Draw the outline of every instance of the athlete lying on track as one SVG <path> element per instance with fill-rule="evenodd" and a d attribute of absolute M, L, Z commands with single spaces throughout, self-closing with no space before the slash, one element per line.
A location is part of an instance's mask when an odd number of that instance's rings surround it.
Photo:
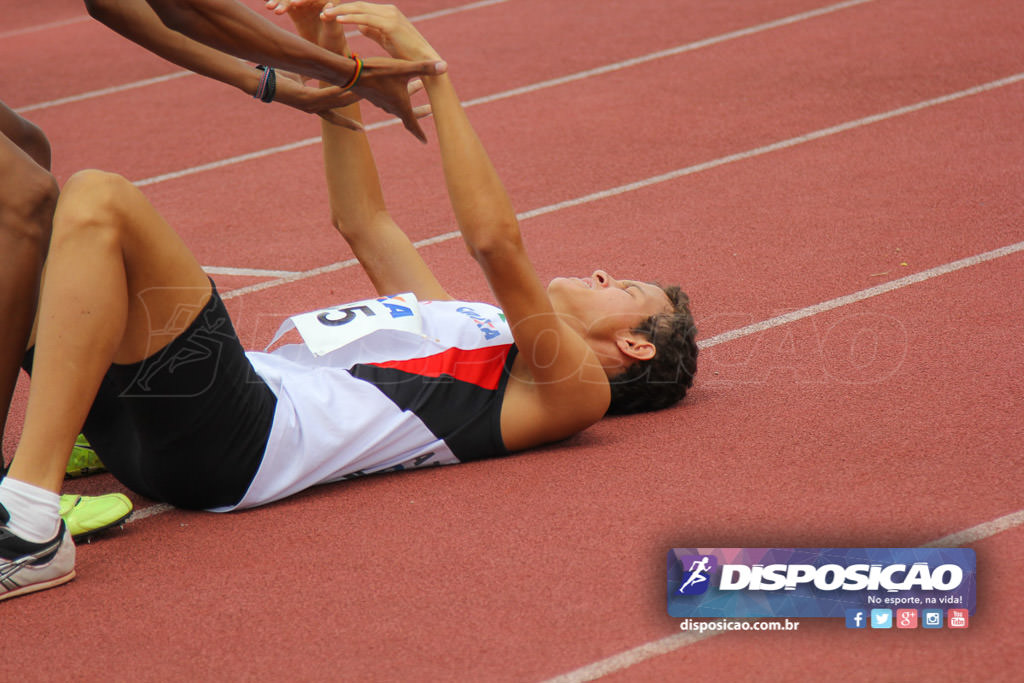
<path fill-rule="evenodd" d="M 175 64 L 238 88 L 266 102 L 279 102 L 341 125 L 359 127 L 357 123 L 345 118 L 337 107 L 364 98 L 401 118 L 409 132 L 426 141 L 410 102 L 407 85 L 411 76 L 438 72 L 437 62 L 415 63 L 384 57 L 365 60 L 361 63 L 306 41 L 280 28 L 234 0 L 84 0 L 91 15 L 114 30 Z M 19 364 L 35 314 L 41 269 L 48 243 L 58 186 L 50 174 L 50 144 L 41 130 L 0 102 L 0 213 L 0 311 L 5 327 L 0 346 L 0 444 L 19 369 Z M 67 496 L 61 501 L 65 516 L 75 535 L 84 536 L 119 522 L 131 512 L 131 502 L 119 493 L 100 497 Z M 297 77 L 255 67 L 238 59 L 245 58 L 325 80 L 320 87 L 308 87 Z M 89 451 L 75 451 L 88 454 L 90 468 L 100 464 Z M 80 462 L 67 469 L 80 471 Z M 351 89 L 342 87 L 358 79 Z"/>
<path fill-rule="evenodd" d="M 58 203 L 29 363 L 33 374 L 23 433 L 9 474 L 0 487 L 0 599 L 64 583 L 74 577 L 74 547 L 56 513 L 56 497 L 72 442 L 82 428 L 111 472 L 128 487 L 145 496 L 188 508 L 227 510 L 263 505 L 314 485 L 374 472 L 495 457 L 565 438 L 593 424 L 609 411 L 626 412 L 667 407 L 683 397 L 696 370 L 695 331 L 686 296 L 677 288 L 617 279 L 600 270 L 587 278 L 557 278 L 544 287 L 526 256 L 514 211 L 484 149 L 469 122 L 447 74 L 423 78 L 435 122 L 448 191 L 462 235 L 501 306 L 452 301 L 384 207 L 375 165 L 364 133 L 323 123 L 323 143 L 332 216 L 382 298 L 292 318 L 308 344 L 287 345 L 272 353 L 243 352 L 219 295 L 187 247 L 132 184 L 116 175 L 84 171 L 69 179 Z M 306 4 L 291 10 L 300 33 L 335 51 L 345 52 L 343 24 L 354 24 L 400 59 L 436 61 L 439 56 L 397 9 L 353 2 L 324 10 L 324 22 Z M 343 115 L 359 119 L 358 105 L 349 105 Z M 186 322 L 175 326 L 183 311 L 191 311 Z"/>

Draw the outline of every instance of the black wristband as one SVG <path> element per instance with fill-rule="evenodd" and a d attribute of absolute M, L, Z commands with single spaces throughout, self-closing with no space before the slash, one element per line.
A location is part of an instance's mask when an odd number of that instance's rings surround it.
<path fill-rule="evenodd" d="M 256 68 L 264 72 L 263 74 L 254 97 L 264 102 L 268 103 L 273 101 L 276 90 L 276 71 L 271 67 L 267 67 L 259 64 Z"/>

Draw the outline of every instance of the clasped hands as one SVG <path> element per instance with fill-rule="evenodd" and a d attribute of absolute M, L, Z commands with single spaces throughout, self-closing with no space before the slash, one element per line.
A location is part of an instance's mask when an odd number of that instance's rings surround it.
<path fill-rule="evenodd" d="M 423 87 L 416 77 L 436 75 L 446 71 L 447 65 L 407 18 L 394 6 L 364 2 L 334 3 L 329 0 L 268 0 L 266 7 L 277 14 L 289 14 L 300 36 L 318 45 L 331 47 L 329 34 L 347 25 L 355 26 L 359 32 L 382 47 L 391 57 L 363 57 L 363 70 L 358 82 L 346 91 L 335 84 L 313 89 L 304 87 L 301 77 L 293 74 L 284 74 L 292 82 L 306 91 L 308 102 L 298 108 L 319 115 L 334 124 L 356 129 L 362 128 L 359 123 L 340 114 L 334 109 L 365 99 L 401 119 L 409 131 L 422 141 L 426 139 L 416 119 L 429 114 L 429 106 L 413 108 L 409 95 Z M 344 40 L 335 38 L 333 45 L 344 45 Z"/>

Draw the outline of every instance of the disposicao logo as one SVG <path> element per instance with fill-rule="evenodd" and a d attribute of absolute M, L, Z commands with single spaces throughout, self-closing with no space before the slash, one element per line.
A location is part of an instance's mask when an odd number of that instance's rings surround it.
<path fill-rule="evenodd" d="M 710 584 L 709 576 L 716 566 L 717 559 L 712 555 L 681 556 L 680 561 L 689 568 L 685 573 L 678 592 L 683 595 L 692 595 L 705 593 Z"/>
<path fill-rule="evenodd" d="M 973 550 L 964 548 L 675 548 L 668 553 L 668 613 L 674 617 L 829 617 L 852 618 L 853 610 L 869 614 L 874 610 L 958 608 L 971 615 L 975 607 L 975 556 Z M 856 629 L 860 624 L 847 624 Z"/>

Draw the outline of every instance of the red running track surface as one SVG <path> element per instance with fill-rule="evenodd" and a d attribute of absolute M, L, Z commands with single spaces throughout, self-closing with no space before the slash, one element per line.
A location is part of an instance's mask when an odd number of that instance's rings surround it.
<path fill-rule="evenodd" d="M 4 678 L 460 680 L 676 680 L 1010 680 L 1021 666 L 1022 596 L 1014 570 L 1024 558 L 1021 274 L 1024 263 L 1024 139 L 1021 135 L 1024 5 L 988 0 L 878 0 L 830 5 L 822 0 L 567 2 L 512 0 L 463 6 L 420 0 L 402 5 L 450 63 L 453 77 L 517 207 L 528 247 L 543 278 L 604 268 L 617 275 L 682 283 L 693 298 L 704 347 L 696 387 L 683 405 L 657 414 L 607 420 L 565 443 L 500 461 L 380 477 L 318 488 L 279 504 L 231 516 L 169 510 L 133 495 L 139 515 L 124 528 L 79 549 L 78 578 L 67 587 L 3 603 Z M 289 272 L 216 276 L 246 345 L 262 348 L 285 315 L 373 293 L 328 223 L 315 121 L 177 70 L 88 19 L 79 2 L 55 0 L 6 8 L 0 43 L 2 98 L 48 131 L 60 180 L 87 166 L 117 171 L 137 182 L 208 267 Z M 962 533 L 947 543 L 974 547 L 978 555 L 978 610 L 967 632 L 851 632 L 834 620 L 803 620 L 797 633 L 732 633 L 694 640 L 666 615 L 662 581 L 668 547 L 917 546 Z M 454 295 L 486 299 L 487 287 L 455 238 L 434 144 L 423 146 L 376 112 L 367 113 L 391 211 L 416 241 L 448 235 L 421 250 Z M 11 456 L 24 410 L 24 385 L 13 407 L 4 453 Z M 97 493 L 121 488 L 110 476 L 69 483 L 69 490 Z M 758 324 L 794 310 L 808 315 L 787 325 Z"/>

